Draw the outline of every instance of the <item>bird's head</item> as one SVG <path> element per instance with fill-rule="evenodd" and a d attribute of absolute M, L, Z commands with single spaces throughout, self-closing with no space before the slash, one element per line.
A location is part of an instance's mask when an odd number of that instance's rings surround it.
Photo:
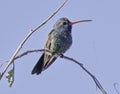
<path fill-rule="evenodd" d="M 54 27 L 53 25 L 54 29 L 61 30 L 65 31 L 63 30 L 67 31 L 71 31 L 72 27 L 72 25 L 83 22 L 88 22 L 93 20 L 83 20 L 72 22 L 67 19 L 69 18 L 64 18 L 66 17 L 62 18 L 61 18 L 58 20 L 57 21 L 54 25 Z"/>

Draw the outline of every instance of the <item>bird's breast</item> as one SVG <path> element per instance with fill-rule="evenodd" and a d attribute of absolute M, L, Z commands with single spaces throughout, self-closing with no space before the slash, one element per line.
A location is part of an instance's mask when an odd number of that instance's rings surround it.
<path fill-rule="evenodd" d="M 70 47 L 72 43 L 72 39 L 71 34 L 64 32 L 60 32 L 62 33 L 56 33 L 53 37 L 51 41 L 51 45 L 52 51 L 53 51 L 57 53 L 62 54 L 67 51 Z"/>

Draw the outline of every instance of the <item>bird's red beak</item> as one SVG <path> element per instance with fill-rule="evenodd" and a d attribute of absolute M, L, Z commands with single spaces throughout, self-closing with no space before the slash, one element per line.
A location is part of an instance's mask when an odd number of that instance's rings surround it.
<path fill-rule="evenodd" d="M 72 22 L 70 23 L 71 25 L 83 22 L 89 22 L 93 20 L 82 20 L 80 21 Z"/>

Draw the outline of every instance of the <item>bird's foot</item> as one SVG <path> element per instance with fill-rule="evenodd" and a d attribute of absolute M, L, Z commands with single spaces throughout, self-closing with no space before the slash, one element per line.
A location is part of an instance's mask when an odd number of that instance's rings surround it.
<path fill-rule="evenodd" d="M 62 59 L 64 55 L 62 54 L 60 56 Z"/>
<path fill-rule="evenodd" d="M 55 52 L 51 52 L 51 54 L 53 57 L 56 53 Z"/>

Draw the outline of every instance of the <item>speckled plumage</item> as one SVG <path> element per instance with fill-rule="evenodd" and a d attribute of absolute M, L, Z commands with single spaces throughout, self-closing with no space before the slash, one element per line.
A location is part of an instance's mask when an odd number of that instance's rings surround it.
<path fill-rule="evenodd" d="M 44 46 L 44 48 L 49 50 L 58 54 L 62 54 L 66 52 L 70 47 L 72 44 L 72 38 L 71 33 L 72 25 L 71 25 L 69 20 L 66 18 L 60 18 L 54 25 L 52 30 L 48 35 L 46 42 Z M 53 57 L 52 55 L 45 53 L 43 53 L 43 54 L 40 58 L 35 66 L 32 71 L 32 74 L 35 74 L 36 72 L 37 75 L 41 73 L 42 71 L 46 69 L 55 61 L 57 57 Z"/>

